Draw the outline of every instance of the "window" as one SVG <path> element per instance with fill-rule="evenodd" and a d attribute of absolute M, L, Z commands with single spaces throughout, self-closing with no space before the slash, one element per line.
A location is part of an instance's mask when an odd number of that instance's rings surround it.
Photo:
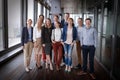
<path fill-rule="evenodd" d="M 46 8 L 44 6 L 44 12 L 45 20 L 47 18 L 46 13 Z"/>
<path fill-rule="evenodd" d="M 34 10 L 33 12 L 34 8 L 34 0 L 29 0 L 28 3 L 28 7 L 27 11 L 28 15 L 27 17 L 28 19 L 32 19 L 33 22 L 33 17 L 34 13 L 33 15 Z"/>
<path fill-rule="evenodd" d="M 3 20 L 2 16 L 2 11 L 3 13 L 2 9 L 3 11 L 2 4 L 2 0 L 0 0 L 0 51 L 3 50 L 3 26 L 2 21 L 3 23 L 2 18 Z"/>
<path fill-rule="evenodd" d="M 49 18 L 49 10 L 47 8 L 47 18 Z"/>
<path fill-rule="evenodd" d="M 116 34 L 117 32 L 116 39 L 116 44 L 114 56 L 114 61 L 113 74 L 116 78 L 116 80 L 120 80 L 120 1 L 118 1 L 118 9 L 117 20 L 117 24 L 116 29 L 117 27 L 117 31 Z"/>
<path fill-rule="evenodd" d="M 41 13 L 41 5 L 42 4 L 38 3 L 38 18 Z"/>
<path fill-rule="evenodd" d="M 10 47 L 20 43 L 21 41 L 21 0 L 8 0 L 8 47 Z"/>

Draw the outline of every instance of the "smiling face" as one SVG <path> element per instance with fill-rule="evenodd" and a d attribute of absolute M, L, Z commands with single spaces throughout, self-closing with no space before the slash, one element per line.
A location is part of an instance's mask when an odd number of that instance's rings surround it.
<path fill-rule="evenodd" d="M 90 27 L 91 25 L 91 24 L 90 20 L 86 20 L 85 22 L 87 27 Z"/>
<path fill-rule="evenodd" d="M 71 25 L 73 24 L 73 19 L 71 18 L 68 19 L 68 24 Z"/>
<path fill-rule="evenodd" d="M 85 21 L 87 29 L 88 28 L 91 26 L 91 19 L 89 18 L 88 17 Z"/>
<path fill-rule="evenodd" d="M 42 23 L 44 20 L 44 16 L 43 15 L 39 15 L 39 18 L 42 19 Z"/>
<path fill-rule="evenodd" d="M 45 22 L 47 27 L 51 27 L 51 21 L 48 17 L 48 20 L 47 18 Z"/>
<path fill-rule="evenodd" d="M 56 28 L 60 28 L 60 23 L 59 22 L 55 22 L 55 26 Z"/>
<path fill-rule="evenodd" d="M 59 21 L 59 19 L 57 15 L 54 15 L 54 21 L 57 21 L 55 22 Z"/>
<path fill-rule="evenodd" d="M 66 13 L 64 18 L 66 19 L 64 20 L 68 20 L 70 16 L 69 13 Z"/>
<path fill-rule="evenodd" d="M 30 19 L 27 20 L 27 25 L 30 26 L 32 25 L 32 20 Z"/>
<path fill-rule="evenodd" d="M 82 26 L 83 24 L 83 22 L 81 18 L 77 18 L 79 19 L 77 21 L 79 26 Z"/>

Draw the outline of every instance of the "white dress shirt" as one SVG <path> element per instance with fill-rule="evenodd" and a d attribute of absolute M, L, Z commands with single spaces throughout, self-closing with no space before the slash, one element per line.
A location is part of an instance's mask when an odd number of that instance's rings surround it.
<path fill-rule="evenodd" d="M 33 29 L 33 41 L 35 42 L 37 38 L 41 38 L 41 28 L 39 31 L 38 28 L 35 26 Z"/>

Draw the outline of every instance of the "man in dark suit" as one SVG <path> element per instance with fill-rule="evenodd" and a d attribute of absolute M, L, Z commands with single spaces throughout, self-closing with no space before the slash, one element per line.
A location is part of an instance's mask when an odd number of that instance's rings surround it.
<path fill-rule="evenodd" d="M 33 68 L 30 68 L 30 64 L 31 57 L 33 46 L 33 27 L 30 25 L 32 25 L 32 21 L 33 20 L 29 19 L 27 21 L 27 27 L 24 27 L 22 31 L 22 35 L 21 40 L 23 48 L 24 54 L 24 63 L 26 72 L 30 72 L 28 71 L 31 69 Z"/>
<path fill-rule="evenodd" d="M 68 25 L 68 20 L 70 16 L 70 14 L 69 13 L 65 13 L 64 19 L 62 20 L 61 21 L 61 26 L 63 27 Z"/>

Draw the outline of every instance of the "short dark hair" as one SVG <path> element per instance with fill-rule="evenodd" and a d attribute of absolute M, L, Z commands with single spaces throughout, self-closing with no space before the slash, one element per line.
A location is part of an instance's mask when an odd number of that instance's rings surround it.
<path fill-rule="evenodd" d="M 54 15 L 55 18 L 56 16 L 59 20 L 59 16 L 58 15 Z"/>
<path fill-rule="evenodd" d="M 85 21 L 88 20 L 91 22 L 93 21 L 89 18 L 86 18 Z"/>
<path fill-rule="evenodd" d="M 82 22 L 83 20 L 83 18 L 79 18 L 81 17 L 77 18 L 80 19 Z"/>
<path fill-rule="evenodd" d="M 40 13 L 39 18 L 42 16 L 44 19 L 44 15 L 42 13 L 41 15 Z"/>
<path fill-rule="evenodd" d="M 70 15 L 69 13 L 65 13 L 65 14 Z"/>

